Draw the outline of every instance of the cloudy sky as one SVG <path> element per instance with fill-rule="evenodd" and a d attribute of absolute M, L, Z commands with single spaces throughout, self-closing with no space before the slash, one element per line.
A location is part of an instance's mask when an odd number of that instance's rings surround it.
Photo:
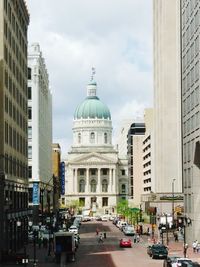
<path fill-rule="evenodd" d="M 35 42 L 39 43 L 48 69 L 50 84 L 53 96 L 53 141 L 60 143 L 63 154 L 66 154 L 72 143 L 72 132 L 73 114 L 78 104 L 83 101 L 86 96 L 86 87 L 91 75 L 91 67 L 96 67 L 96 75 L 95 79 L 98 85 L 98 95 L 102 101 L 108 105 L 112 115 L 114 134 L 124 120 L 137 118 L 143 115 L 144 108 L 152 106 L 153 91 L 152 80 L 152 0 L 41 0 L 27 0 L 27 3 L 30 15 L 29 36 L 29 44 Z"/>

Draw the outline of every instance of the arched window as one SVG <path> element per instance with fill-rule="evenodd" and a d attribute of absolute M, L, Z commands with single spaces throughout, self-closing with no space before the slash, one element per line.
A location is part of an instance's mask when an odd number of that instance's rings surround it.
<path fill-rule="evenodd" d="M 81 133 L 78 133 L 78 142 L 80 145 L 81 141 Z"/>
<path fill-rule="evenodd" d="M 108 192 L 108 184 L 106 179 L 105 178 L 102 182 L 102 192 Z"/>
<path fill-rule="evenodd" d="M 85 192 L 85 182 L 82 178 L 79 182 L 79 192 Z"/>
<path fill-rule="evenodd" d="M 126 186 L 127 185 L 123 184 L 121 186 L 121 193 L 124 194 L 126 193 Z"/>
<path fill-rule="evenodd" d="M 95 141 L 95 133 L 93 131 L 90 135 L 90 143 L 94 143 Z"/>
<path fill-rule="evenodd" d="M 96 189 L 97 185 L 96 180 L 92 179 L 94 180 L 91 180 L 91 192 L 94 192 L 92 193 L 96 192 Z"/>
<path fill-rule="evenodd" d="M 108 137 L 107 133 L 104 133 L 104 143 L 107 144 L 108 142 Z"/>

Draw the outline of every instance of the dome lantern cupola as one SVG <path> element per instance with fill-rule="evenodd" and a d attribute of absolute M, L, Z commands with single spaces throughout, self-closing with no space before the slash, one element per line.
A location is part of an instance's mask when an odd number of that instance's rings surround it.
<path fill-rule="evenodd" d="M 95 80 L 94 82 L 94 69 L 91 70 L 93 70 L 92 74 L 91 79 L 87 86 L 87 96 L 85 100 L 77 107 L 74 114 L 74 118 L 75 120 L 80 119 L 102 119 L 111 120 L 111 115 L 109 110 L 107 106 L 103 103 L 100 100 L 97 96 L 97 84 Z"/>

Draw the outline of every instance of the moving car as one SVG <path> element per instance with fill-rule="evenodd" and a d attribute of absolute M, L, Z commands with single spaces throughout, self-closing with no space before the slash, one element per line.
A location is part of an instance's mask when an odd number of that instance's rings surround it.
<path fill-rule="evenodd" d="M 122 238 L 121 240 L 120 238 L 120 247 L 132 247 L 132 244 L 131 239 L 126 238 Z"/>
<path fill-rule="evenodd" d="M 157 258 L 167 258 L 168 254 L 168 250 L 167 247 L 161 244 L 155 244 L 151 246 L 148 246 L 147 249 L 147 255 L 148 253 L 151 258 L 152 256 L 152 259 Z"/>
<path fill-rule="evenodd" d="M 135 231 L 133 226 L 125 226 L 123 229 L 124 234 L 126 235 L 130 235 L 130 236 L 135 234 Z"/>

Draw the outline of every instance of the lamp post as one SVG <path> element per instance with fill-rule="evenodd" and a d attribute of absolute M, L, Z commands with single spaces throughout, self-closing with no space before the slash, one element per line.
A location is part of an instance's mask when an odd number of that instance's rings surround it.
<path fill-rule="evenodd" d="M 19 232 L 19 230 L 21 226 L 21 221 L 18 219 L 16 223 L 17 227 L 17 250 L 19 247 L 19 242 L 20 244 L 19 240 L 19 235 L 20 237 Z"/>
<path fill-rule="evenodd" d="M 40 189 L 41 199 L 41 210 L 42 220 L 42 224 L 44 224 L 44 217 L 43 219 L 44 213 L 43 215 L 44 211 L 44 188 L 42 188 Z"/>
<path fill-rule="evenodd" d="M 185 259 L 187 255 L 188 244 L 186 242 L 186 226 L 189 226 L 191 224 L 191 220 L 190 218 L 185 216 L 183 219 L 183 242 L 184 240 L 183 248 L 183 252 Z"/>
<path fill-rule="evenodd" d="M 172 182 L 172 224 L 174 227 L 174 183 L 176 179 L 173 179 Z"/>
<path fill-rule="evenodd" d="M 34 252 L 33 250 L 34 254 L 34 257 L 33 262 L 34 260 L 33 266 L 37 266 L 36 259 L 36 236 L 37 234 L 35 229 L 34 228 L 33 235 L 33 240 Z M 29 226 L 31 230 L 32 228 L 33 222 L 31 221 L 29 221 Z"/>

